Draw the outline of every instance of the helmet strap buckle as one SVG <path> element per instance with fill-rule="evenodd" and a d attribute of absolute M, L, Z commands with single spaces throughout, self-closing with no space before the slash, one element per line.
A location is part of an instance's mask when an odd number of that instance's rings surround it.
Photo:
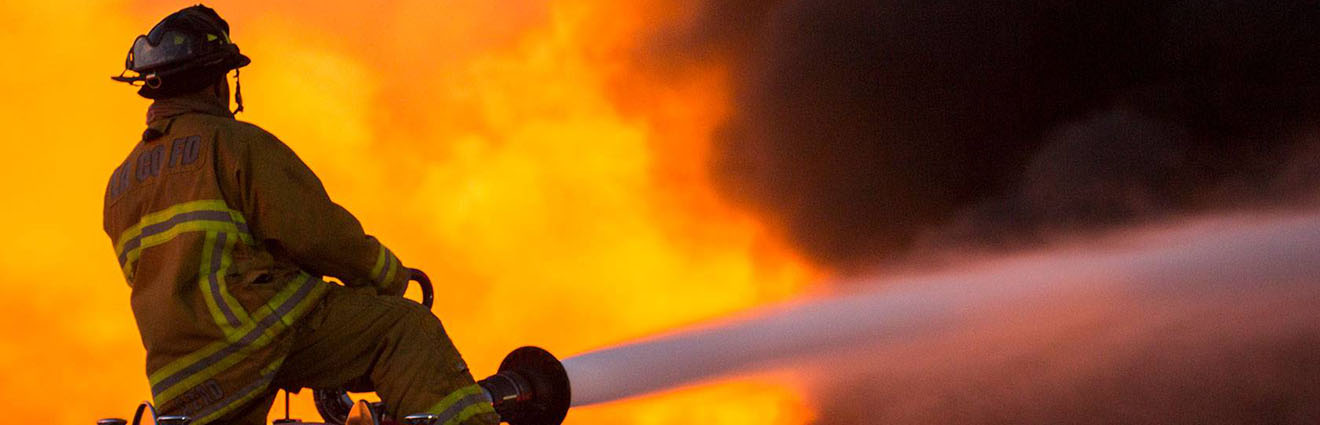
<path fill-rule="evenodd" d="M 241 92 L 241 85 L 240 74 L 241 72 L 239 68 L 234 68 L 235 76 L 235 85 L 234 96 L 236 105 L 236 109 L 231 114 L 236 114 L 244 110 L 243 102 Z"/>

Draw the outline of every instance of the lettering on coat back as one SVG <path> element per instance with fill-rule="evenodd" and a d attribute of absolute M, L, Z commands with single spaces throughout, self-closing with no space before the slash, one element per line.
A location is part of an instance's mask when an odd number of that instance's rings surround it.
<path fill-rule="evenodd" d="M 167 143 L 148 143 L 125 160 L 112 174 L 107 190 L 108 197 L 113 200 L 134 188 L 149 185 L 163 175 L 195 169 L 203 151 L 201 136 L 192 135 L 173 139 Z"/>

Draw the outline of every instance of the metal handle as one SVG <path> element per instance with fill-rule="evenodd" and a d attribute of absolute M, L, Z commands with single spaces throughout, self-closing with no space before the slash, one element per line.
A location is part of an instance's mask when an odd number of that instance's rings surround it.
<path fill-rule="evenodd" d="M 403 417 L 403 423 L 407 425 L 437 425 L 439 421 L 439 415 L 433 414 L 416 414 Z"/>
<path fill-rule="evenodd" d="M 138 406 L 135 411 L 132 423 L 134 425 L 140 425 L 143 418 L 144 413 L 150 414 L 149 419 L 154 423 L 156 419 L 157 413 L 153 405 L 147 401 L 143 401 Z"/>
<path fill-rule="evenodd" d="M 431 280 L 429 278 L 422 270 L 414 268 L 409 268 L 410 273 L 409 280 L 418 283 L 422 291 L 422 299 L 421 304 L 429 308 L 433 306 L 434 298 L 434 291 Z"/>
<path fill-rule="evenodd" d="M 191 417 L 185 416 L 161 416 L 156 419 L 156 425 L 189 425 L 191 422 Z"/>

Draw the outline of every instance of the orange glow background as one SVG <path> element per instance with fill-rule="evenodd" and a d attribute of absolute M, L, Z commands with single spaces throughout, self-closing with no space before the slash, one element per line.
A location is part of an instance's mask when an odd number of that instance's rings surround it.
<path fill-rule="evenodd" d="M 231 23 L 234 39 L 254 61 L 241 73 L 247 110 L 238 118 L 261 125 L 292 146 L 320 176 L 335 200 L 350 209 L 409 265 L 426 270 L 437 282 L 437 312 L 477 376 L 491 373 L 505 353 L 520 345 L 540 345 L 564 357 L 812 291 L 825 272 L 801 260 L 753 215 L 727 204 L 711 187 L 705 166 L 712 133 L 731 109 L 728 70 L 719 60 L 641 68 L 636 59 L 659 30 L 687 19 L 694 0 L 404 1 L 383 4 L 365 1 L 296 2 L 218 1 L 210 3 Z M 108 239 L 101 231 L 101 201 L 106 179 L 140 134 L 148 101 L 107 77 L 118 72 L 132 39 L 189 2 L 23 0 L 0 3 L 0 42 L 6 71 L 0 75 L 0 120 L 5 130 L 0 190 L 6 239 L 0 247 L 0 371 L 0 403 L 12 423 L 88 424 L 100 417 L 130 415 L 135 402 L 148 398 L 142 349 Z M 728 380 L 570 412 L 570 424 L 800 424 L 814 417 L 806 396 L 790 376 L 761 376 Z M 318 419 L 305 392 L 293 404 L 294 417 Z M 271 417 L 283 411 L 277 400 Z"/>

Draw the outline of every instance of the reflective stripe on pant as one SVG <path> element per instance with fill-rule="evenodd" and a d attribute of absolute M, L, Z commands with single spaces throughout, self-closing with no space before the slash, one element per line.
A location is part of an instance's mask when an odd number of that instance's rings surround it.
<path fill-rule="evenodd" d="M 237 406 L 229 411 L 224 417 L 212 422 L 216 424 L 233 425 L 266 425 L 270 423 L 267 420 L 272 405 L 278 392 L 275 388 L 269 388 L 258 394 L 253 398 Z"/>
<path fill-rule="evenodd" d="M 500 420 L 491 407 L 490 400 L 475 383 L 463 360 L 446 334 L 440 322 L 427 308 L 407 299 L 376 295 L 372 289 L 333 287 L 323 299 L 322 304 L 307 316 L 297 328 L 292 351 L 275 377 L 274 386 L 293 388 L 325 388 L 340 387 L 362 376 L 369 376 L 377 393 L 394 415 L 400 416 L 417 413 L 431 413 L 443 415 L 439 423 L 449 425 L 495 425 Z"/>

